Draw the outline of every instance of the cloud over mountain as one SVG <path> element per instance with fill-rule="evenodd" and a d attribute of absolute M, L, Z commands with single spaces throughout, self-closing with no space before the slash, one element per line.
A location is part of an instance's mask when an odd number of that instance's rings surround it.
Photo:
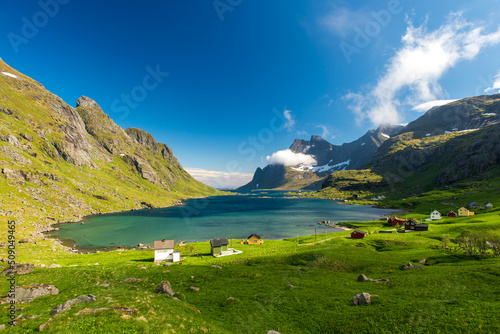
<path fill-rule="evenodd" d="M 316 164 L 317 162 L 311 155 L 307 155 L 302 153 L 294 153 L 289 149 L 281 150 L 274 153 L 270 156 L 267 156 L 266 159 L 269 164 L 281 164 L 287 166 L 292 166 L 302 164 Z"/>

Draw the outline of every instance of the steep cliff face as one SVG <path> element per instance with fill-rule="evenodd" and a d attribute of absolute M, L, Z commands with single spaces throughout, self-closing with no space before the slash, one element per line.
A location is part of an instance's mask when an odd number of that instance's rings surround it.
<path fill-rule="evenodd" d="M 75 109 L 50 92 L 37 82 L 13 69 L 0 60 L 0 172 L 0 201 L 9 205 L 0 209 L 0 215 L 33 222 L 37 230 L 53 222 L 79 219 L 83 215 L 94 213 L 127 210 L 136 208 L 166 206 L 188 197 L 215 194 L 215 190 L 193 179 L 181 166 L 167 145 L 157 142 L 149 133 L 135 128 L 123 130 L 106 114 L 94 100 L 83 96 L 77 100 Z M 26 231 L 35 233 L 29 227 Z"/>

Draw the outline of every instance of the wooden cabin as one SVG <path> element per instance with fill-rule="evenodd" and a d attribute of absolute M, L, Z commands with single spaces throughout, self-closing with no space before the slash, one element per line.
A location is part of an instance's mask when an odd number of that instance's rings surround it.
<path fill-rule="evenodd" d="M 167 240 L 163 239 L 162 241 L 154 241 L 154 262 L 169 261 L 176 262 L 180 261 L 180 251 L 173 250 L 175 245 L 174 240 Z"/>
<path fill-rule="evenodd" d="M 396 217 L 388 217 L 387 220 L 388 225 L 391 226 L 400 225 L 404 225 L 404 223 L 408 220 Z"/>
<path fill-rule="evenodd" d="M 473 216 L 474 214 L 474 212 L 470 211 L 466 208 L 465 207 L 461 207 L 458 211 L 458 216 L 461 217 Z"/>
<path fill-rule="evenodd" d="M 351 232 L 351 239 L 361 239 L 365 237 L 367 233 L 367 232 L 362 231 L 358 230 L 354 230 L 356 231 Z"/>
<path fill-rule="evenodd" d="M 447 213 L 447 217 L 457 217 L 457 214 L 452 210 L 451 210 Z"/>
<path fill-rule="evenodd" d="M 214 255 L 221 255 L 229 253 L 228 249 L 228 245 L 229 243 L 227 238 L 220 238 L 218 239 L 212 239 L 210 240 L 211 248 L 211 254 Z"/>
<path fill-rule="evenodd" d="M 405 223 L 405 232 L 422 231 L 428 231 L 428 229 L 429 225 L 425 224 L 421 224 L 417 221 L 414 219 L 410 219 L 409 221 Z"/>
<path fill-rule="evenodd" d="M 247 239 L 247 244 L 257 244 L 261 245 L 264 242 L 259 235 L 255 234 L 251 234 Z"/>

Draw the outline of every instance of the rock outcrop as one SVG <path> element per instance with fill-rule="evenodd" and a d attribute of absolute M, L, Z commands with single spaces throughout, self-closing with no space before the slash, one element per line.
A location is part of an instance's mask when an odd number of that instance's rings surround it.
<path fill-rule="evenodd" d="M 6 297 L 1 301 L 8 303 L 13 300 L 17 303 L 29 303 L 35 299 L 41 296 L 48 295 L 50 294 L 55 295 L 59 294 L 59 290 L 55 286 L 50 284 L 45 284 L 34 283 L 26 285 L 20 286 L 16 286 L 15 291 L 15 298 L 10 298 Z"/>

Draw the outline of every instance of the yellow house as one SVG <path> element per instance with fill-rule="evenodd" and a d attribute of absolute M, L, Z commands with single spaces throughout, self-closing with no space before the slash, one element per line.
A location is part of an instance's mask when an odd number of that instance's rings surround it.
<path fill-rule="evenodd" d="M 248 239 L 247 243 L 250 244 L 263 244 L 264 241 L 262 240 L 261 239 L 259 235 L 253 234 L 249 236 Z"/>
<path fill-rule="evenodd" d="M 461 207 L 458 211 L 458 216 L 461 217 L 473 216 L 474 214 L 474 212 L 470 211 L 466 208 L 465 207 Z"/>

